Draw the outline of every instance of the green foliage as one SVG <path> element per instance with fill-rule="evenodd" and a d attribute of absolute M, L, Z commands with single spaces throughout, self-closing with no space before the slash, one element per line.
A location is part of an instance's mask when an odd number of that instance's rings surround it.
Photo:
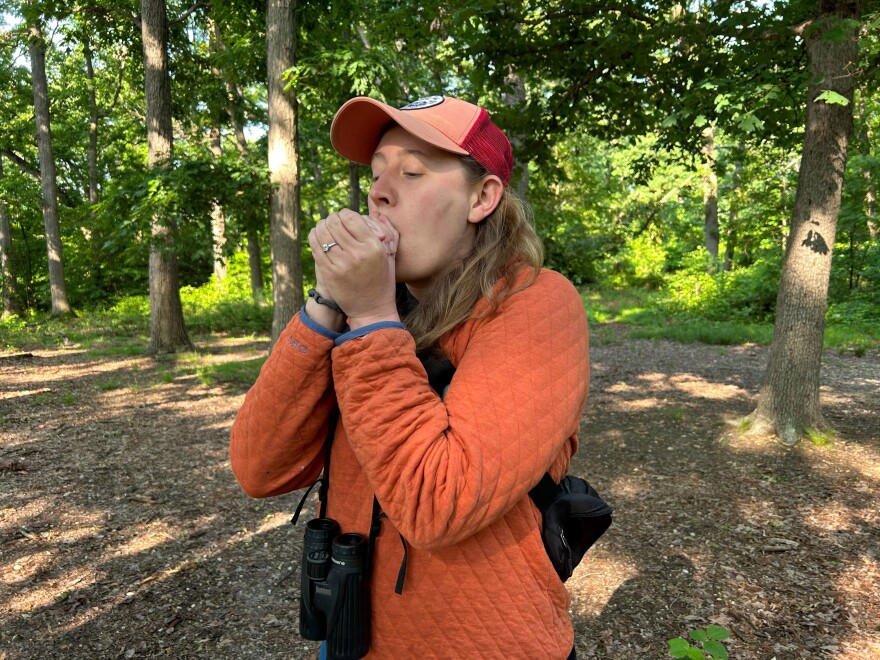
<path fill-rule="evenodd" d="M 90 352 L 99 355 L 135 355 L 145 350 L 149 328 L 149 296 L 127 296 L 107 307 L 82 312 L 77 317 L 62 320 L 51 318 L 48 314 L 31 312 L 23 316 L 12 316 L 0 320 L 0 350 L 21 349 L 40 346 L 55 346 L 78 342 L 88 347 Z M 220 283 L 213 279 L 200 287 L 182 287 L 181 294 L 186 322 L 196 333 L 223 332 L 239 334 L 263 333 L 271 327 L 272 311 L 270 306 L 254 304 L 251 298 L 246 254 L 236 254 L 228 261 L 228 276 Z"/>
<path fill-rule="evenodd" d="M 781 268 L 781 256 L 771 254 L 754 262 L 750 266 L 729 271 L 717 270 L 717 265 L 703 248 L 698 248 L 685 258 L 684 268 L 666 276 L 661 305 L 668 313 L 693 316 L 716 321 L 727 321 L 731 320 L 767 322 L 773 319 Z"/>
<path fill-rule="evenodd" d="M 805 432 L 807 439 L 816 446 L 823 447 L 832 444 L 836 436 L 834 432 L 830 430 L 823 430 L 812 428 L 808 428 Z"/>
<path fill-rule="evenodd" d="M 695 629 L 688 632 L 690 639 L 700 644 L 696 647 L 684 638 L 676 638 L 668 640 L 668 654 L 675 658 L 687 658 L 691 660 L 705 660 L 709 659 L 722 660 L 727 660 L 729 656 L 727 650 L 722 642 L 730 637 L 730 630 L 721 626 L 711 625 L 704 629 Z"/>
<path fill-rule="evenodd" d="M 826 90 L 817 95 L 813 102 L 823 102 L 827 104 L 845 106 L 849 105 L 849 100 L 838 93 L 831 90 Z"/>
<path fill-rule="evenodd" d="M 218 282 L 212 275 L 211 281 L 199 287 L 181 287 L 181 299 L 188 328 L 195 332 L 228 332 L 246 334 L 268 331 L 271 327 L 272 311 L 270 306 L 254 304 L 251 295 L 247 255 L 238 252 L 227 261 L 227 277 Z"/>

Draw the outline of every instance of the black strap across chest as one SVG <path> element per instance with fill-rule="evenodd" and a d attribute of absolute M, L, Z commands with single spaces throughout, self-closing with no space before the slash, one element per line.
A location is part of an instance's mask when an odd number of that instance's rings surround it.
<path fill-rule="evenodd" d="M 324 466 L 321 476 L 309 487 L 298 505 L 291 522 L 296 523 L 309 493 L 319 484 L 319 517 L 326 518 L 327 498 L 329 483 L 332 445 L 339 416 L 338 406 L 334 406 L 330 416 L 324 446 L 325 455 Z M 430 386 L 443 398 L 455 372 L 455 367 L 446 355 L 437 350 L 428 349 L 417 354 L 426 372 Z M 540 482 L 528 494 L 542 512 L 558 491 L 559 487 L 549 473 L 545 473 Z M 381 532 L 381 521 L 387 517 L 374 495 L 369 540 L 370 567 L 376 540 Z M 398 309 L 402 318 L 411 311 L 418 303 L 403 285 L 399 285 L 397 291 L 397 301 Z M 406 574 L 408 546 L 405 539 L 398 531 L 403 547 L 403 556 L 394 593 L 401 594 Z"/>

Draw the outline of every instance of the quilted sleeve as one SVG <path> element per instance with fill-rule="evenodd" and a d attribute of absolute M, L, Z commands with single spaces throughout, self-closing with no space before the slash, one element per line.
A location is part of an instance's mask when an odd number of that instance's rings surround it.
<path fill-rule="evenodd" d="M 587 397 L 589 374 L 587 325 L 582 301 L 573 286 L 561 275 L 545 270 L 533 285 L 507 299 L 496 315 L 486 319 L 471 319 L 446 348 L 457 360 L 456 371 L 444 401 L 435 394 L 416 355 L 412 338 L 405 330 L 382 330 L 343 344 L 334 350 L 333 367 L 338 400 L 349 440 L 385 513 L 411 545 L 428 548 L 457 543 L 497 520 L 527 494 L 570 441 L 575 448 L 580 416 Z"/>
<path fill-rule="evenodd" d="M 332 388 L 330 358 L 333 339 L 320 334 L 305 324 L 299 312 L 283 331 L 253 386 L 248 392 L 232 426 L 230 448 L 231 467 L 243 490 L 252 497 L 267 497 L 282 494 L 311 484 L 319 474 L 324 462 L 323 442 L 327 432 L 329 415 L 335 404 L 335 396 Z"/>

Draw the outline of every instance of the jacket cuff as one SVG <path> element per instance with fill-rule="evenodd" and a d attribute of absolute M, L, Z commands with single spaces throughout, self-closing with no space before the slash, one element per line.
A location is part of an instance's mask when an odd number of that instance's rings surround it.
<path fill-rule="evenodd" d="M 318 323 L 309 317 L 306 311 L 305 304 L 300 311 L 300 318 L 304 325 L 313 331 L 330 340 L 336 340 L 340 337 L 342 333 L 336 332 Z"/>
<path fill-rule="evenodd" d="M 339 346 L 350 340 L 363 337 L 372 332 L 378 330 L 391 328 L 400 329 L 405 329 L 405 325 L 401 322 L 387 321 L 382 321 L 376 323 L 370 324 L 354 330 L 339 334 L 335 338 L 335 345 Z"/>

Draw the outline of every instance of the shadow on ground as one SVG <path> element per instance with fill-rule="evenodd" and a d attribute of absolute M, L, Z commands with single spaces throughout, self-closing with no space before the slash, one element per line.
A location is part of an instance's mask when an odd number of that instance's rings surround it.
<path fill-rule="evenodd" d="M 595 347 L 591 398 L 584 419 L 582 445 L 571 470 L 587 477 L 616 508 L 614 525 L 569 581 L 579 658 L 662 658 L 666 640 L 712 622 L 732 629 L 731 656 L 739 659 L 866 658 L 880 651 L 877 602 L 878 486 L 880 479 L 880 428 L 875 401 L 880 381 L 880 357 L 825 356 L 823 396 L 826 412 L 842 436 L 826 448 L 806 444 L 793 449 L 737 435 L 734 421 L 751 410 L 765 362 L 764 349 L 636 341 Z M 298 639 L 296 601 L 301 532 L 287 524 L 298 495 L 257 502 L 244 497 L 229 472 L 226 455 L 229 429 L 245 387 L 208 385 L 168 364 L 137 355 L 99 356 L 72 348 L 35 352 L 32 358 L 0 360 L 0 576 L 0 659 L 58 658 L 313 658 L 315 645 Z M 202 351 L 203 360 L 248 360 L 266 344 L 214 342 Z"/>

